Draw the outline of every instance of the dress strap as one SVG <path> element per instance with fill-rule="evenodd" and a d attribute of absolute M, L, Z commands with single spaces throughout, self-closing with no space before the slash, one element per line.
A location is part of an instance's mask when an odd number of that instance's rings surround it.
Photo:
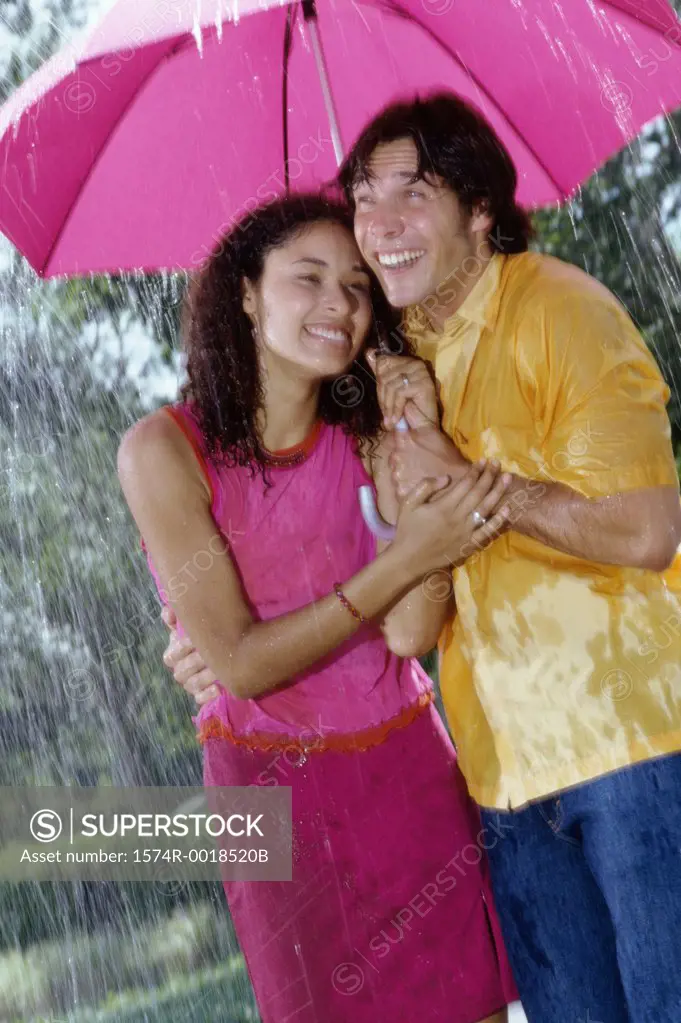
<path fill-rule="evenodd" d="M 162 406 L 163 411 L 169 414 L 174 420 L 182 431 L 192 447 L 209 487 L 212 507 L 215 501 L 215 494 L 214 475 L 210 468 L 204 453 L 201 433 L 198 425 L 191 414 L 184 407 L 177 405 Z"/>

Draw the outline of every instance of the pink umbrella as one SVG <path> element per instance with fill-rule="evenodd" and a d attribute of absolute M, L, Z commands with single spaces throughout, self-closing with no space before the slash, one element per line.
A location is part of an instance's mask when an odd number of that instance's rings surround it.
<path fill-rule="evenodd" d="M 119 0 L 89 37 L 58 54 L 16 91 L 0 112 L 1 166 L 0 227 L 42 277 L 102 271 L 191 268 L 199 265 L 231 224 L 250 208 L 291 188 L 314 188 L 332 179 L 343 152 L 371 116 L 390 101 L 446 86 L 480 107 L 506 144 L 520 171 L 519 201 L 531 206 L 560 201 L 653 117 L 681 103 L 681 26 L 666 0 L 495 0 L 316 0 Z M 372 487 L 359 488 L 362 512 L 374 532 L 389 539 L 395 531 L 378 517 Z"/>
<path fill-rule="evenodd" d="M 519 201 L 531 206 L 560 201 L 653 117 L 681 103 L 681 26 L 666 0 L 382 0 L 316 0 L 259 0 L 119 0 L 93 32 L 49 61 L 16 92 L 0 111 L 0 228 L 43 277 L 101 271 L 195 268 L 222 234 L 247 209 L 282 192 L 288 182 L 293 189 L 314 187 L 333 178 L 343 147 L 350 145 L 368 119 L 389 101 L 446 86 L 472 101 L 484 112 L 507 145 L 520 171 Z"/>

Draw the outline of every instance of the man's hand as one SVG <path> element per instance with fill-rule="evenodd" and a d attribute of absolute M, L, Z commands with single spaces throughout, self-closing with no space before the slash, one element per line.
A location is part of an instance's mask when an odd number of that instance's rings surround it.
<path fill-rule="evenodd" d="M 173 673 L 175 679 L 189 695 L 193 696 L 198 706 L 208 703 L 219 695 L 220 690 L 216 684 L 213 672 L 208 668 L 188 636 L 180 637 L 176 631 L 177 619 L 173 608 L 163 607 L 161 618 L 170 631 L 170 639 L 163 656 L 163 662 Z"/>
<path fill-rule="evenodd" d="M 436 381 L 428 364 L 420 358 L 387 354 L 370 348 L 366 354 L 366 358 L 376 377 L 378 400 L 384 419 L 384 429 L 391 429 L 405 413 L 406 404 L 411 404 L 411 414 L 410 425 L 417 426 L 434 426 L 439 429 L 441 412 L 438 397 Z"/>
<path fill-rule="evenodd" d="M 461 565 L 473 554 L 482 550 L 495 540 L 505 529 L 510 509 L 503 499 L 509 482 L 509 474 L 500 474 L 498 468 L 486 463 L 476 463 L 456 482 L 447 482 L 443 488 L 443 479 L 426 478 L 416 485 L 406 496 L 400 508 L 394 545 L 415 571 L 427 575 L 440 569 L 456 568 Z M 481 518 L 481 526 L 476 520 L 476 512 Z"/>
<path fill-rule="evenodd" d="M 418 428 L 402 432 L 396 430 L 393 451 L 389 459 L 393 479 L 399 499 L 403 499 L 412 488 L 425 477 L 450 476 L 453 482 L 463 477 L 470 468 L 471 464 L 461 453 L 449 437 L 438 428 L 423 426 Z M 408 405 L 407 410 L 407 418 L 411 425 L 410 409 Z"/>

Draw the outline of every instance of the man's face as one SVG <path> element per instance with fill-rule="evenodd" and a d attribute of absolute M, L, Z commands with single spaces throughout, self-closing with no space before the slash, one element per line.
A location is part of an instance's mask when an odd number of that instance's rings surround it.
<path fill-rule="evenodd" d="M 469 215 L 451 190 L 439 179 L 415 180 L 418 163 L 417 151 L 413 140 L 406 138 L 377 146 L 370 161 L 370 181 L 356 186 L 353 193 L 355 205 L 355 236 L 363 257 L 378 277 L 390 303 L 399 308 L 425 302 L 430 312 L 446 314 L 460 288 L 454 282 L 454 277 L 460 282 L 464 260 L 477 255 L 489 218 L 484 214 Z M 474 272 L 475 261 L 468 260 L 469 273 Z"/>

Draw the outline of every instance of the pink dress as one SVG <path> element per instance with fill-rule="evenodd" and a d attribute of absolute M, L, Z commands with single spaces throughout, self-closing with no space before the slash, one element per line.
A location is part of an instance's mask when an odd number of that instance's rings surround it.
<path fill-rule="evenodd" d="M 226 882 L 225 892 L 264 1023 L 415 1023 L 474 1023 L 517 998 L 492 901 L 477 810 L 467 793 L 452 745 L 432 703 L 432 684 L 416 659 L 400 659 L 388 649 L 378 626 L 368 622 L 343 644 L 281 688 L 256 700 L 237 700 L 225 689 L 194 718 L 203 747 L 205 785 L 284 785 L 293 788 L 293 882 Z M 218 467 L 210 461 L 189 403 L 167 409 L 192 443 L 212 488 L 212 515 L 229 548 L 252 613 L 258 621 L 276 617 L 322 598 L 376 557 L 376 540 L 361 519 L 357 488 L 370 481 L 351 440 L 340 428 L 318 423 L 299 454 L 299 463 L 270 469 L 271 488 L 245 467 Z M 149 558 L 162 600 L 164 595 Z"/>

